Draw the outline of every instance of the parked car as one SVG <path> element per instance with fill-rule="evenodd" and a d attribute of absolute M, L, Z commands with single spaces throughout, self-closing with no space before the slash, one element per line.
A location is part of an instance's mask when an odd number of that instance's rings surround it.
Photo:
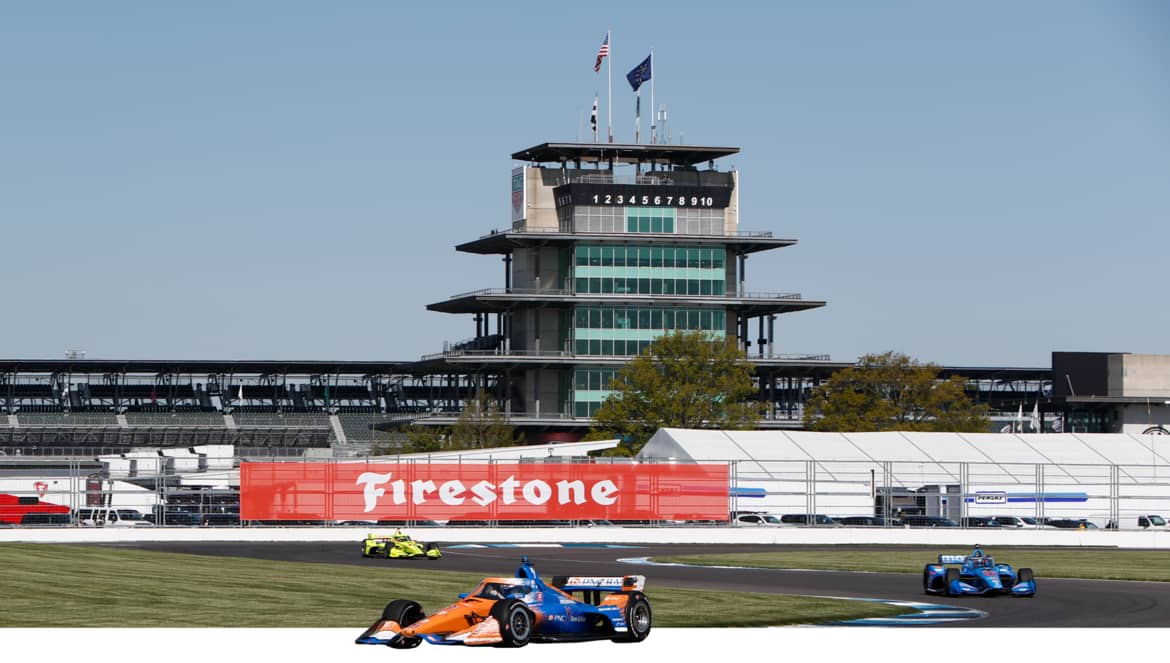
<path fill-rule="evenodd" d="M 146 527 L 153 526 L 152 522 L 147 521 L 141 512 L 133 509 L 118 509 L 107 507 L 83 507 L 76 510 L 76 521 L 83 526 L 121 527 Z"/>
<path fill-rule="evenodd" d="M 833 518 L 843 526 L 863 526 L 867 527 L 900 526 L 902 521 L 892 518 L 887 518 L 880 516 L 850 516 Z"/>
<path fill-rule="evenodd" d="M 738 525 L 773 526 L 779 526 L 782 524 L 781 519 L 773 515 L 764 513 L 744 513 L 736 516 L 734 523 Z"/>
<path fill-rule="evenodd" d="M 1044 524 L 1053 527 L 1065 529 L 1099 529 L 1098 526 L 1091 521 L 1083 518 L 1079 519 L 1068 518 L 1050 519 L 1045 518 Z"/>
<path fill-rule="evenodd" d="M 786 514 L 781 516 L 780 520 L 782 524 L 789 525 L 810 525 L 818 526 L 839 527 L 842 525 L 829 516 L 822 514 Z"/>
<path fill-rule="evenodd" d="M 938 516 L 914 515 L 905 515 L 900 518 L 903 525 L 914 527 L 958 527 L 957 523 L 949 518 Z"/>
<path fill-rule="evenodd" d="M 960 520 L 961 527 L 973 528 L 1003 527 L 1002 523 L 992 517 L 980 516 L 969 516 Z"/>
<path fill-rule="evenodd" d="M 1128 516 L 1121 519 L 1121 529 L 1136 529 L 1150 531 L 1162 531 L 1168 529 L 1167 519 L 1159 515 L 1152 514 L 1148 515 Z M 1106 529 L 1118 529 L 1118 522 L 1110 520 L 1106 526 Z"/>
<path fill-rule="evenodd" d="M 69 513 L 54 513 L 38 512 L 36 513 L 25 513 L 21 518 L 20 524 L 25 526 L 32 525 L 36 526 L 43 525 L 69 525 L 73 522 Z"/>

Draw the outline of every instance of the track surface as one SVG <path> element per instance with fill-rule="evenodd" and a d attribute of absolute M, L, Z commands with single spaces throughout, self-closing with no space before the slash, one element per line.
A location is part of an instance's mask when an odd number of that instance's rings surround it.
<path fill-rule="evenodd" d="M 516 547 L 443 548 L 443 559 L 437 561 L 370 559 L 360 557 L 358 538 L 351 543 L 143 543 L 115 545 L 150 550 L 303 562 L 464 571 L 490 575 L 512 574 L 522 554 L 529 557 L 543 576 L 645 574 L 649 588 L 656 585 L 716 590 L 921 601 L 961 606 L 987 612 L 986 618 L 948 624 L 957 627 L 1170 627 L 1170 583 L 1107 581 L 1045 578 L 1039 573 L 1037 597 L 1030 599 L 1006 597 L 993 598 L 925 596 L 921 591 L 921 578 L 916 574 L 865 573 L 756 569 L 733 569 L 666 566 L 635 566 L 618 559 L 685 554 L 780 551 L 798 547 L 773 545 L 654 544 L 625 548 L 520 546 Z"/>

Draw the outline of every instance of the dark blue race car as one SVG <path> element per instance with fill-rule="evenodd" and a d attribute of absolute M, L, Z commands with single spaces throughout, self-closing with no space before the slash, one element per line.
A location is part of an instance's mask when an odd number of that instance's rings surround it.
<path fill-rule="evenodd" d="M 939 555 L 937 564 L 926 564 L 923 573 L 923 586 L 925 593 L 952 596 L 1009 594 L 1013 596 L 1032 597 L 1037 592 L 1032 568 L 1021 568 L 1016 571 L 1009 565 L 995 563 L 992 557 L 985 555 L 977 545 L 971 555 Z"/>

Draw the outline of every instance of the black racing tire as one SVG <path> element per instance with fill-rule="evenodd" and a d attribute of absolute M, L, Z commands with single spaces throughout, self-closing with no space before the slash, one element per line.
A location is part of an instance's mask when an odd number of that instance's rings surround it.
<path fill-rule="evenodd" d="M 948 596 L 957 596 L 953 594 L 951 589 L 953 582 L 960 578 L 960 573 L 959 569 L 953 568 L 947 568 L 945 572 L 944 584 L 944 593 Z"/>
<path fill-rule="evenodd" d="M 436 544 L 432 543 L 425 544 L 423 556 L 430 560 L 438 560 L 441 556 L 441 552 Z M 440 551 L 438 556 L 432 557 L 427 553 L 432 550 Z"/>
<path fill-rule="evenodd" d="M 932 586 L 932 579 L 930 571 L 932 565 L 928 564 L 924 566 L 923 575 L 923 591 L 927 594 L 931 594 Z M 937 580 L 935 580 L 935 584 L 937 584 Z"/>
<path fill-rule="evenodd" d="M 408 626 L 425 618 L 425 614 L 422 608 L 416 601 L 398 599 L 390 602 L 385 607 L 382 614 L 382 619 L 396 622 L 403 627 Z M 400 638 L 388 646 L 397 649 L 410 649 L 418 646 L 423 642 L 421 638 L 416 637 L 412 638 Z"/>
<path fill-rule="evenodd" d="M 1029 581 L 1034 581 L 1034 574 L 1032 569 L 1028 567 L 1018 569 L 1017 579 L 1017 583 Z M 1034 593 L 1030 594 L 1020 595 L 1028 598 L 1034 597 Z"/>
<path fill-rule="evenodd" d="M 621 643 L 641 642 L 649 635 L 652 625 L 652 612 L 649 601 L 643 593 L 636 591 L 628 593 L 628 598 L 624 613 L 625 620 L 627 624 L 627 633 L 611 640 Z"/>
<path fill-rule="evenodd" d="M 531 641 L 535 622 L 533 613 L 524 603 L 516 599 L 506 599 L 495 602 L 489 614 L 499 623 L 499 630 L 502 640 L 499 646 L 508 647 L 523 647 Z"/>

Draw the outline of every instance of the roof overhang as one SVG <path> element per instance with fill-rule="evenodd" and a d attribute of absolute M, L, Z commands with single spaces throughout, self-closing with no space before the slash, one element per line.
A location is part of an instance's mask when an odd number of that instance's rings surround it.
<path fill-rule="evenodd" d="M 682 166 L 692 166 L 739 153 L 738 147 L 715 147 L 650 144 L 572 143 L 544 143 L 512 154 L 514 160 L 540 164 L 569 162 L 592 163 L 625 163 L 629 164 L 654 162 Z"/>

